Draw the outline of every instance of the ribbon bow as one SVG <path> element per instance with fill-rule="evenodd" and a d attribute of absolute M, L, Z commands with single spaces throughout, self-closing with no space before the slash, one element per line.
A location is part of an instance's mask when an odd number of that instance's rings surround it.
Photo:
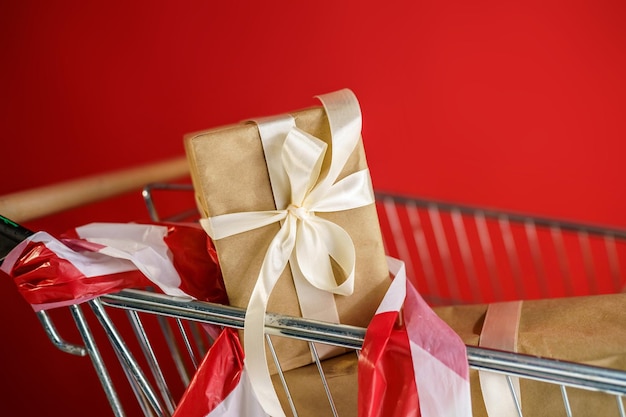
<path fill-rule="evenodd" d="M 264 323 L 268 299 L 278 279 L 290 259 L 292 270 L 298 270 L 311 286 L 328 293 L 350 296 L 354 289 L 355 247 L 349 234 L 337 224 L 316 215 L 317 213 L 343 211 L 374 203 L 374 199 L 369 171 L 365 169 L 351 174 L 338 181 L 338 177 L 360 138 L 361 116 L 358 103 L 350 90 L 340 91 L 318 97 L 324 106 L 329 120 L 332 141 L 330 166 L 326 176 L 321 176 L 322 166 L 328 147 L 325 142 L 296 127 L 291 118 L 289 130 L 284 128 L 285 119 L 265 123 L 283 125 L 273 132 L 288 130 L 281 146 L 272 146 L 273 152 L 280 152 L 281 169 L 268 167 L 276 173 L 271 180 L 277 206 L 276 210 L 235 213 L 221 215 L 201 220 L 202 225 L 212 239 L 220 239 L 281 221 L 281 227 L 269 245 L 260 270 L 259 276 L 250 298 L 244 325 L 244 346 L 249 376 L 258 399 L 267 413 L 275 417 L 284 416 L 272 384 L 265 358 Z M 340 266 L 347 278 L 339 284 L 333 273 L 330 257 Z M 261 134 L 269 129 L 265 125 L 259 124 Z M 269 161 L 273 156 L 265 155 Z"/>

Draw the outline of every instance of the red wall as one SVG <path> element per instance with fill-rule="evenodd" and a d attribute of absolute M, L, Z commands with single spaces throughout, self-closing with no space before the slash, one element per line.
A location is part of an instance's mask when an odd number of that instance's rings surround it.
<path fill-rule="evenodd" d="M 182 135 L 186 132 L 316 104 L 312 96 L 349 86 L 360 99 L 364 117 L 363 133 L 375 187 L 427 197 L 626 227 L 626 198 L 622 189 L 626 123 L 623 115 L 626 92 L 626 3 L 618 1 L 526 2 L 407 1 L 364 4 L 358 1 L 270 2 L 172 2 L 52 2 L 32 0 L 0 4 L 1 87 L 0 94 L 0 129 L 3 144 L 0 195 L 64 180 L 183 155 Z M 0 323 L 3 415 L 111 415 L 87 360 L 70 357 L 51 348 L 34 316 L 7 279 L 0 279 Z M 146 218 L 138 193 L 26 224 L 55 233 L 92 221 L 128 221 Z"/>

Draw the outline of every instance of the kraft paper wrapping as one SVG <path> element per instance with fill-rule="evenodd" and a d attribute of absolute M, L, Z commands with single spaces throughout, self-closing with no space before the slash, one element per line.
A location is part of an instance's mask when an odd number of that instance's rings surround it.
<path fill-rule="evenodd" d="M 521 318 L 519 325 L 517 352 L 532 355 L 622 370 L 626 370 L 626 294 L 617 294 L 527 301 L 522 302 Z M 559 386 L 555 385 L 520 379 L 522 411 L 526 417 L 566 416 Z M 457 332 L 467 345 L 478 345 L 483 324 L 488 305 L 467 305 L 435 308 L 435 312 Z M 576 389 L 567 388 L 573 416 L 620 416 L 615 398 L 605 394 Z M 474 416 L 487 416 L 480 388 L 477 371 L 471 370 L 472 401 Z"/>
<path fill-rule="evenodd" d="M 257 126 L 252 123 L 244 123 L 187 135 L 184 140 L 199 209 L 203 217 L 217 216 L 221 214 L 275 209 L 268 171 Z M 322 217 L 338 224 L 348 232 L 356 247 L 356 277 L 354 293 L 349 297 L 334 296 L 341 323 L 366 327 L 373 316 L 390 283 L 382 239 L 375 204 L 341 212 L 317 213 Z M 277 223 L 247 232 L 217 240 L 215 244 L 229 299 L 231 305 L 243 308 L 247 305 L 268 245 L 279 229 Z M 290 268 L 286 267 L 269 299 L 268 311 L 291 316 L 301 316 Z M 283 371 L 312 363 L 311 355 L 307 343 L 285 338 L 276 338 L 275 345 Z M 291 113 L 297 127 L 330 144 L 330 130 L 325 112 L 321 106 Z M 338 179 L 367 167 L 363 145 L 360 141 Z M 322 175 L 329 167 L 329 151 L 322 167 Z M 273 365 L 270 360 L 270 369 L 274 372 Z"/>
<path fill-rule="evenodd" d="M 298 416 L 303 417 L 309 417 L 332 416 L 332 410 L 316 364 L 311 364 L 306 366 L 286 372 L 284 376 Z M 353 351 L 328 360 L 322 361 L 322 367 L 338 416 L 349 417 L 357 415 L 358 381 L 357 371 L 358 367 L 358 358 Z M 279 377 L 275 374 L 272 379 L 282 406 L 288 416 L 292 416 L 291 409 Z"/>

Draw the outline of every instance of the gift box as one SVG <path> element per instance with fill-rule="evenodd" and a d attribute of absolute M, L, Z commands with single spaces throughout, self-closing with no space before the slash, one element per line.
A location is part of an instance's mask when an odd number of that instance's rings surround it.
<path fill-rule="evenodd" d="M 275 183 L 272 173 L 281 162 L 280 145 L 264 143 L 260 131 L 266 119 L 256 123 L 246 122 L 190 134 L 185 137 L 185 146 L 199 209 L 204 219 L 235 213 L 268 212 L 287 209 L 288 202 L 277 200 Z M 315 212 L 316 218 L 330 221 L 346 231 L 354 244 L 355 252 L 354 290 L 350 296 L 333 295 L 339 322 L 362 327 L 367 326 L 389 285 L 390 281 L 376 209 L 373 202 L 359 207 L 333 212 Z M 279 232 L 283 223 L 276 221 L 264 226 L 214 240 L 230 304 L 238 307 L 247 308 L 270 244 Z M 312 136 L 312 147 L 318 147 L 318 138 L 328 147 L 322 161 L 317 167 L 320 171 L 318 184 L 330 175 L 330 171 L 337 169 L 333 159 L 340 148 L 334 139 L 327 108 L 317 106 L 279 116 L 295 122 L 296 133 L 306 139 Z M 327 308 L 316 308 L 313 296 L 313 311 L 302 313 L 293 274 L 293 262 L 289 263 L 271 291 L 266 311 L 291 316 L 299 316 L 328 321 Z M 274 343 L 283 371 L 310 364 L 312 360 L 308 344 L 294 339 L 277 338 Z M 360 110 L 358 116 L 358 141 L 336 175 L 338 181 L 368 169 L 360 134 Z M 332 95 L 339 98 L 338 112 L 342 113 L 341 102 L 357 103 L 350 90 L 342 90 Z M 344 273 L 333 258 L 331 262 L 335 276 L 341 278 Z M 324 351 L 323 356 L 328 358 L 344 352 L 336 349 L 332 352 Z"/>
<path fill-rule="evenodd" d="M 456 331 L 466 344 L 517 352 L 524 354 L 622 370 L 626 370 L 626 307 L 626 294 L 615 294 L 500 303 L 485 305 L 465 305 L 434 308 L 435 312 Z M 522 410 L 525 416 L 554 416 L 565 415 L 560 386 L 524 379 L 519 381 Z M 606 394 L 570 388 L 568 394 L 573 416 L 618 416 L 619 412 L 614 398 Z M 474 416 L 488 416 L 478 371 L 472 369 L 471 376 L 472 402 Z M 501 407 L 503 401 L 501 397 L 498 401 Z M 506 396 L 511 396 L 507 388 Z"/>

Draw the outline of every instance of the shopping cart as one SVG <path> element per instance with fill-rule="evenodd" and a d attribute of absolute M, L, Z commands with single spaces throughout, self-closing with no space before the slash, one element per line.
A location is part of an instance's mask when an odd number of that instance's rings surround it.
<path fill-rule="evenodd" d="M 378 192 L 376 198 L 387 253 L 406 261 L 408 275 L 432 306 L 620 292 L 626 281 L 619 268 L 626 259 L 626 232 L 475 207 L 470 207 Z M 136 403 L 146 416 L 167 416 L 173 413 L 181 392 L 187 385 L 212 342 L 201 326 L 207 324 L 242 329 L 246 311 L 241 309 L 207 302 L 182 300 L 146 290 L 129 289 L 69 307 L 83 342 L 81 346 L 66 342 L 57 331 L 49 314 L 43 311 L 36 313 L 54 345 L 66 353 L 90 357 L 115 416 L 123 416 L 129 405 L 123 404 L 118 393 L 121 389 L 132 389 Z M 473 369 L 505 375 L 520 416 L 524 415 L 522 404 L 513 387 L 513 378 L 533 380 L 558 387 L 562 395 L 563 415 L 574 416 L 569 399 L 571 390 L 586 390 L 615 405 L 615 415 L 625 416 L 623 397 L 626 393 L 626 372 L 545 358 L 468 346 L 469 365 Z M 280 337 L 294 338 L 310 343 L 314 354 L 316 343 L 330 344 L 352 350 L 358 355 L 366 329 L 349 326 L 324 323 L 269 313 L 266 318 L 266 340 L 272 353 L 272 339 Z M 176 184 L 150 184 L 144 188 L 143 195 L 152 221 L 161 221 L 154 195 L 174 190 L 192 190 L 191 186 Z M 329 382 L 325 381 L 323 363 L 316 355 L 315 360 L 329 404 L 318 411 L 318 415 L 345 415 L 334 405 Z M 104 340 L 96 340 L 96 332 L 86 316 L 93 315 L 105 333 Z M 109 368 L 121 364 L 126 380 L 113 380 Z M 112 350 L 120 363 L 111 365 L 104 360 L 103 350 Z M 297 406 L 290 402 L 291 413 L 298 415 Z M 289 392 L 288 385 L 279 371 L 284 389 Z M 195 215 L 193 211 L 182 215 L 186 219 Z M 280 359 L 274 355 L 278 370 Z"/>

